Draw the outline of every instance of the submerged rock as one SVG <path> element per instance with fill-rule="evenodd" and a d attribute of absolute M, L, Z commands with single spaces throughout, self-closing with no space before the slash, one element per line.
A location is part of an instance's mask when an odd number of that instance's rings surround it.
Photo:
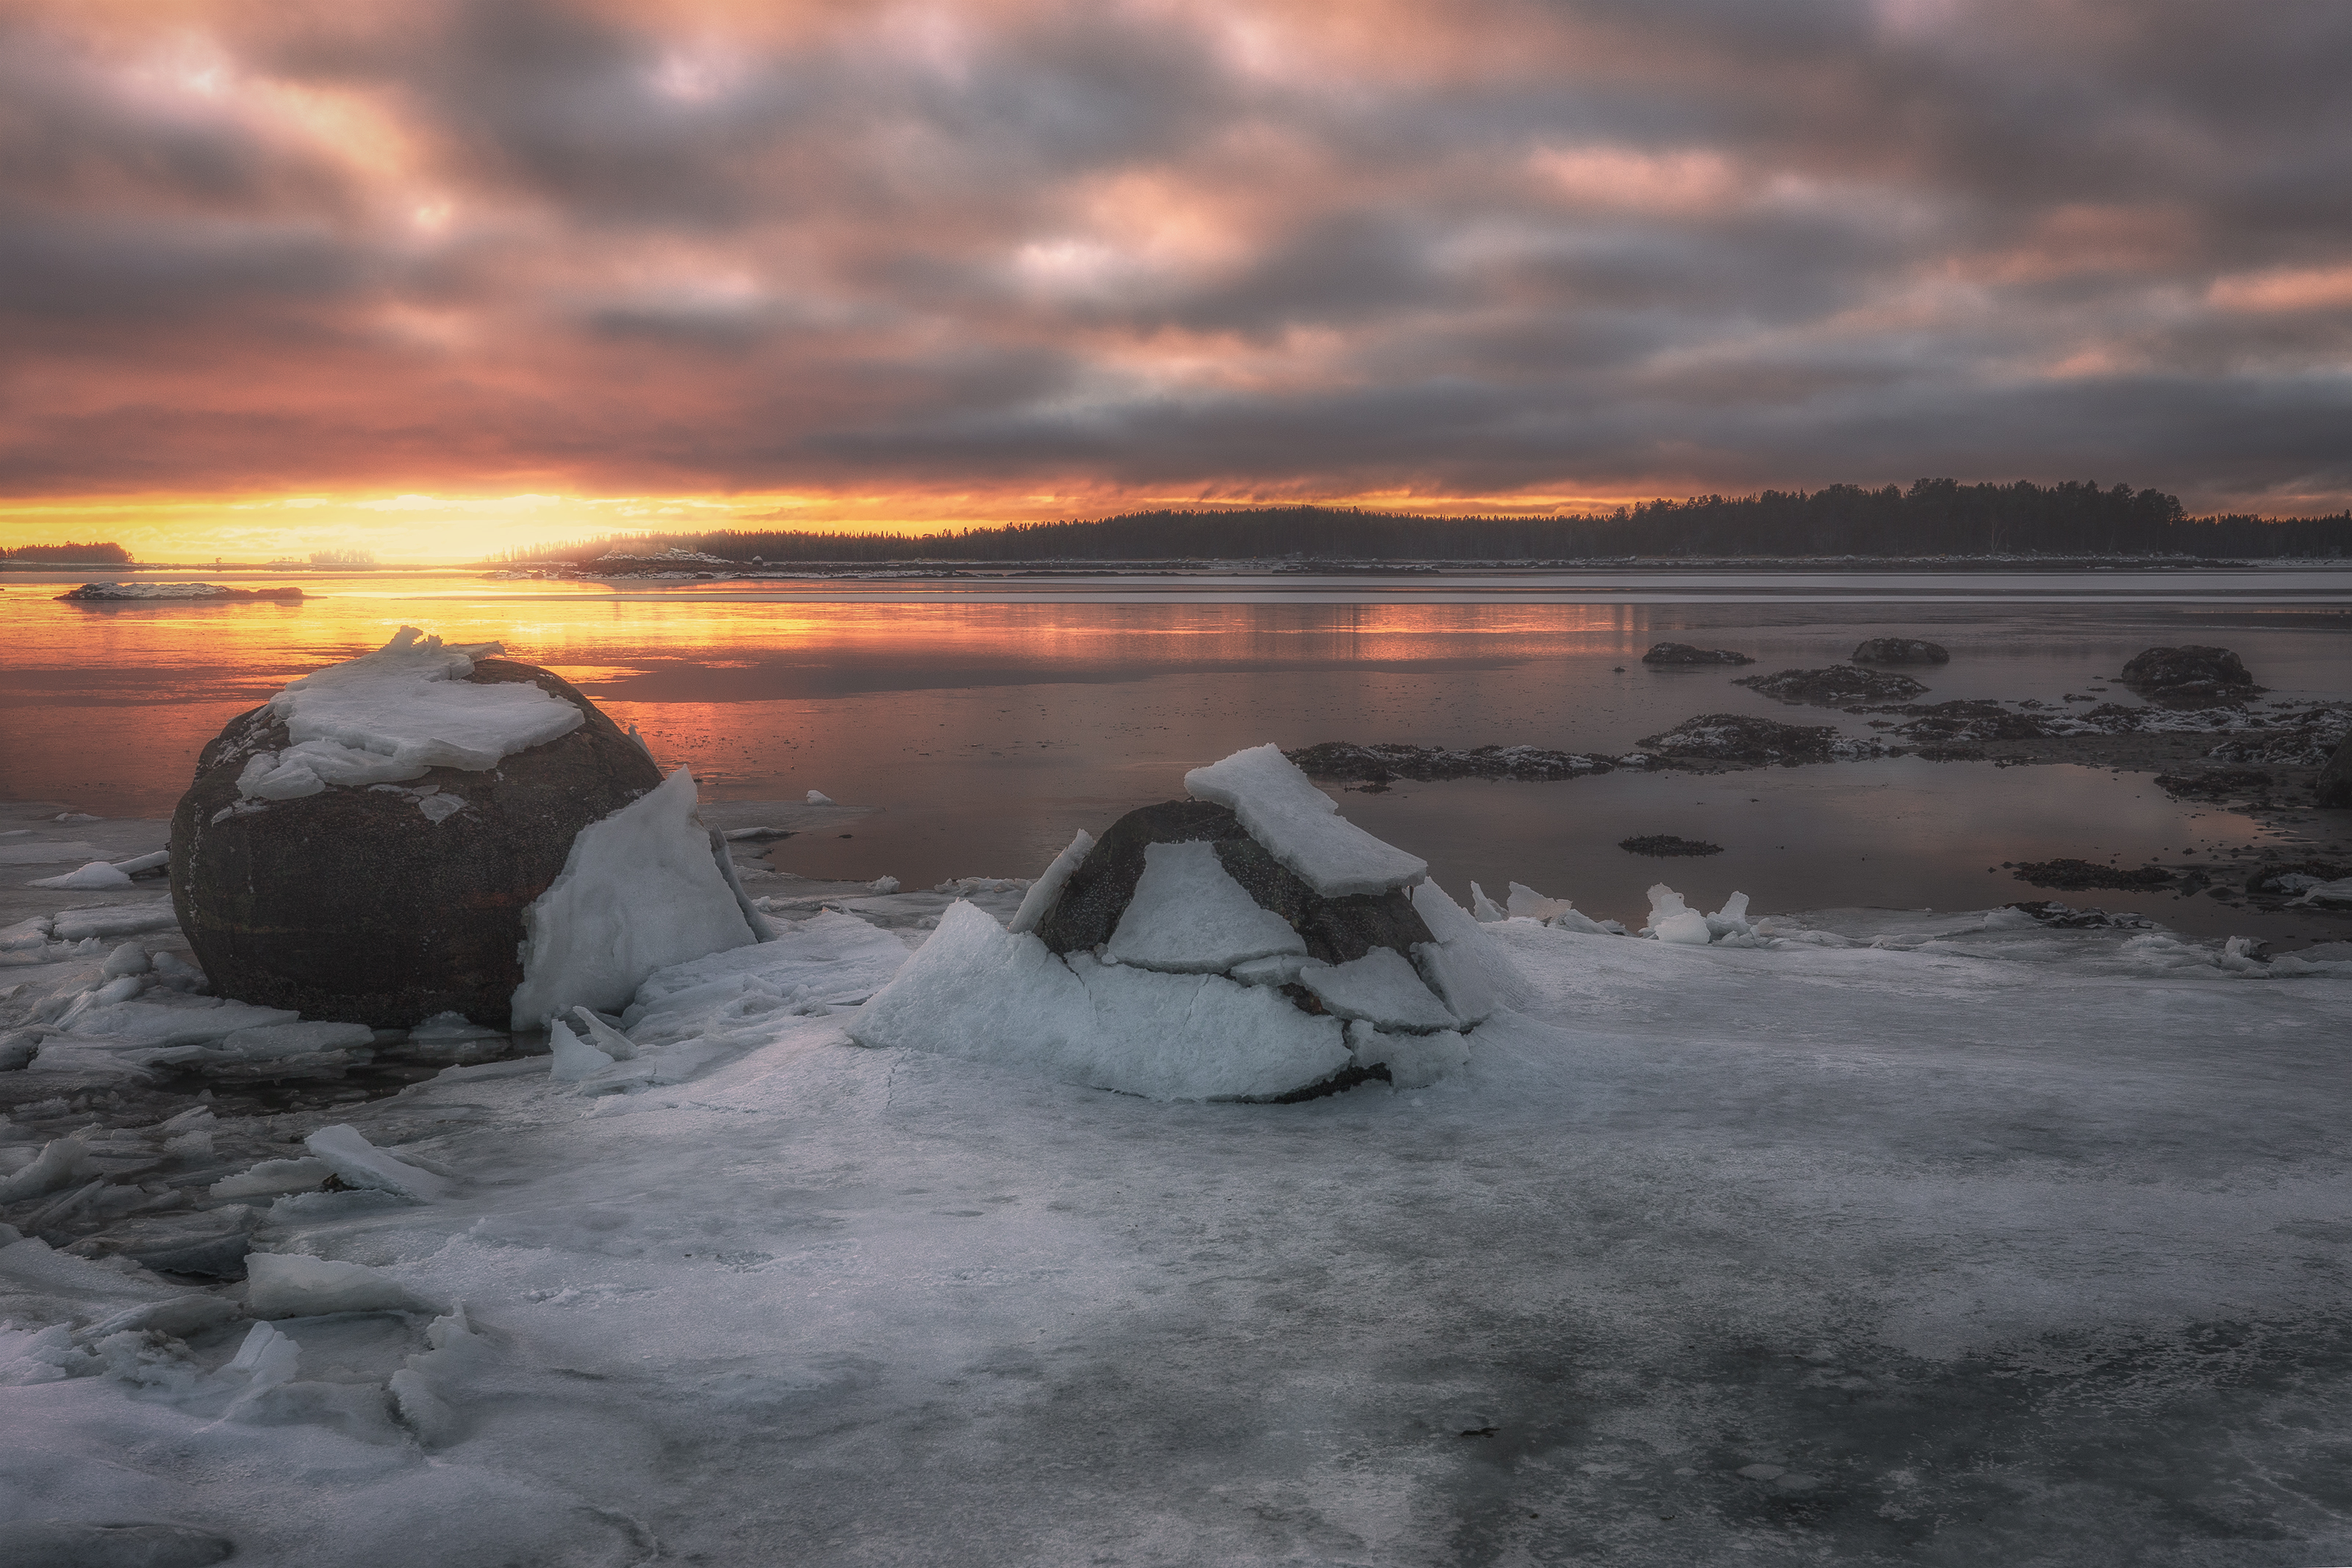
<path fill-rule="evenodd" d="M 1786 703 L 1842 706 L 1857 704 L 1899 702 L 1925 692 L 1928 687 L 1906 676 L 1863 669 L 1852 664 L 1838 664 L 1821 669 L 1789 669 L 1772 674 L 1743 678 L 1734 683 Z"/>
<path fill-rule="evenodd" d="M 2141 891 L 2169 887 L 2174 880 L 2171 873 L 2155 865 L 2126 868 L 2063 856 L 2047 862 L 2017 863 L 2013 868 L 2013 877 L 2032 885 L 2064 891 L 2096 889 Z"/>
<path fill-rule="evenodd" d="M 1654 834 L 1629 838 L 1620 841 L 1619 847 L 1627 852 L 1655 858 L 1706 856 L 1724 852 L 1722 846 L 1701 841 L 1694 841 L 1669 834 Z"/>
<path fill-rule="evenodd" d="M 2240 704 L 2267 689 L 2257 685 L 2237 654 L 2224 648 L 2201 645 L 2185 645 L 2146 649 L 2125 664 L 2120 680 L 2148 701 L 2164 706 L 2198 708 Z"/>
<path fill-rule="evenodd" d="M 1863 641 L 1850 656 L 1850 662 L 1856 664 L 1942 664 L 1949 662 L 1949 652 L 1938 643 L 1916 638 L 1885 637 Z"/>
<path fill-rule="evenodd" d="M 201 754 L 194 782 L 174 810 L 171 840 L 171 891 L 181 926 L 218 994 L 298 1011 L 307 1018 L 398 1028 L 446 1011 L 503 1028 L 522 971 L 523 913 L 559 876 L 580 831 L 647 794 L 663 782 L 651 757 L 572 686 L 548 671 L 501 657 L 478 656 L 453 682 L 481 688 L 523 684 L 577 712 L 563 733 L 502 756 L 471 755 L 481 766 L 412 765 L 352 747 L 303 753 L 280 706 L 265 706 L 235 717 Z M 373 758 L 392 781 L 342 783 L 319 775 L 320 768 L 365 779 Z"/>
<path fill-rule="evenodd" d="M 2158 787 L 2177 798 L 2215 800 L 2255 795 L 2268 795 L 2275 781 L 2273 775 L 2263 768 L 2247 767 L 2221 767 L 2189 774 L 2158 774 L 2153 779 Z"/>
<path fill-rule="evenodd" d="M 1932 705 L 1913 705 L 1901 710 L 1915 716 L 1898 727 L 1897 734 L 1940 747 L 1955 741 L 2016 741 L 2042 738 L 2074 730 L 2058 727 L 2049 719 L 1983 699 L 1960 699 Z"/>
<path fill-rule="evenodd" d="M 1688 643 L 1662 642 L 1653 645 L 1642 657 L 1642 662 L 1652 666 L 1673 666 L 1715 664 L 1745 665 L 1756 662 L 1751 656 L 1730 650 L 1706 650 Z"/>
<path fill-rule="evenodd" d="M 1465 749 L 1391 744 L 1360 745 L 1328 741 L 1285 754 L 1291 762 L 1312 778 L 1384 784 L 1397 779 L 1433 781 L 1467 778 L 1544 781 L 1586 777 L 1610 771 L 1617 765 L 1612 758 L 1520 746 L 1492 745 Z"/>

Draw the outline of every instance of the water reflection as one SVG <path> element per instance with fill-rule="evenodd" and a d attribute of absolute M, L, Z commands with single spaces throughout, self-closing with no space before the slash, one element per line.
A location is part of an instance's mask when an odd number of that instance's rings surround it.
<path fill-rule="evenodd" d="M 1766 670 L 1840 660 L 1865 635 L 1927 634 L 1953 649 L 1953 664 L 1925 674 L 1936 697 L 2059 697 L 2107 677 L 2151 643 L 2212 642 L 2234 647 L 2280 696 L 2340 695 L 2350 651 L 2341 608 L 2047 602 L 2033 581 L 2022 596 L 1966 603 L 1864 603 L 1748 592 L 1749 602 L 1499 598 L 1475 602 L 1394 601 L 994 601 L 968 585 L 951 601 L 608 593 L 374 574 L 341 591 L 306 577 L 304 603 L 143 604 L 96 615 L 9 577 L 0 612 L 10 654 L 0 673 L 0 792 L 115 814 L 162 814 L 184 788 L 203 742 L 293 674 L 378 645 L 407 621 L 459 642 L 493 640 L 572 679 L 721 799 L 796 799 L 809 789 L 886 809 L 845 840 L 786 840 L 776 858 L 783 870 L 930 883 L 953 874 L 1029 873 L 1081 826 L 1099 829 L 1129 806 L 1179 793 L 1182 769 L 1244 745 L 1342 739 L 1618 750 L 1697 712 L 1731 711 L 1860 726 L 1847 715 L 1783 708 L 1730 684 L 1738 670 L 1648 671 L 1637 656 L 1660 637 L 1742 648 Z M 1726 843 L 1727 855 L 1668 869 L 1708 897 L 1739 884 L 1767 909 L 1853 902 L 1952 907 L 2031 895 L 1986 868 L 2002 860 L 2256 841 L 2254 823 L 2164 801 L 2143 779 L 2063 769 L 1902 763 L 1741 775 L 1711 788 L 1625 774 L 1572 785 L 1421 785 L 1348 800 L 1351 814 L 1431 859 L 1449 883 L 1540 879 L 1601 913 L 1633 913 L 1658 867 L 1614 849 L 1629 833 L 1665 831 Z"/>

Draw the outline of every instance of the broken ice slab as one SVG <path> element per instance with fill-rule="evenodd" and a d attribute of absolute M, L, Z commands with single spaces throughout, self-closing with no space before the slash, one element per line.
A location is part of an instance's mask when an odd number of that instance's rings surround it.
<path fill-rule="evenodd" d="M 1359 958 L 1336 966 L 1304 970 L 1298 979 L 1332 1014 L 1364 1020 L 1382 1029 L 1423 1031 L 1454 1029 L 1462 1022 L 1430 989 L 1405 957 L 1392 949 L 1375 947 Z"/>
<path fill-rule="evenodd" d="M 1379 893 L 1406 886 L 1426 875 L 1427 862 L 1385 842 L 1337 814 L 1337 805 L 1285 757 L 1278 747 L 1269 744 L 1237 752 L 1217 763 L 1187 772 L 1184 786 L 1193 798 L 1226 806 L 1234 811 L 1250 835 L 1280 862 L 1324 897 Z"/>
<path fill-rule="evenodd" d="M 1261 906 L 1225 870 L 1212 841 L 1155 842 L 1145 846 L 1145 867 L 1107 947 L 1120 963 L 1174 972 L 1221 973 L 1242 962 L 1285 954 L 1305 955 L 1306 939 L 1280 915 Z"/>
<path fill-rule="evenodd" d="M 452 1181 L 374 1147 L 354 1127 L 341 1124 L 310 1134 L 304 1142 L 310 1154 L 326 1164 L 333 1175 L 349 1186 L 378 1190 L 421 1201 L 430 1201 L 449 1196 L 456 1188 Z"/>

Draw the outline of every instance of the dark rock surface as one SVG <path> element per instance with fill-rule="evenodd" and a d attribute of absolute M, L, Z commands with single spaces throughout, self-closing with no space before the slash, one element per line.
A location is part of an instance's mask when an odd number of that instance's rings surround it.
<path fill-rule="evenodd" d="M 2152 703 L 2174 708 L 2197 708 L 2240 704 L 2268 689 L 2257 685 L 2236 653 L 2224 648 L 2200 645 L 2150 648 L 2135 656 L 2122 668 L 2121 682 Z"/>
<path fill-rule="evenodd" d="M 2143 891 L 2171 887 L 2173 873 L 2156 866 L 2125 867 L 2063 857 L 2040 862 L 2021 862 L 2012 867 L 2015 878 L 2035 886 L 2068 891 L 2100 889 Z"/>
<path fill-rule="evenodd" d="M 1583 777 L 1612 771 L 1616 762 L 1609 757 L 1557 751 L 1525 746 L 1490 746 L 1464 749 L 1389 744 L 1360 745 L 1328 741 L 1285 754 L 1294 764 L 1311 777 L 1334 780 L 1386 783 L 1397 779 L 1427 781 L 1470 778 L 1544 781 Z"/>
<path fill-rule="evenodd" d="M 394 789 L 344 787 L 220 816 L 238 800 L 237 778 L 250 755 L 287 745 L 285 726 L 264 706 L 237 716 L 202 752 L 194 781 L 173 816 L 170 868 L 174 911 L 199 962 L 219 994 L 323 1019 L 398 1029 L 446 1010 L 503 1029 L 520 971 L 521 913 L 558 875 L 579 830 L 638 799 L 661 782 L 647 753 L 566 681 L 520 662 L 485 657 L 467 678 L 478 684 L 528 681 L 582 709 L 587 722 L 555 740 L 519 752 L 485 772 L 439 768 Z M 430 786 L 463 799 L 466 808 L 436 822 L 424 815 L 416 793 Z"/>
<path fill-rule="evenodd" d="M 1916 638 L 1885 637 L 1863 641 L 1849 657 L 1855 664 L 1942 664 L 1949 662 L 1949 652 L 1938 643 Z"/>
<path fill-rule="evenodd" d="M 2347 736 L 2337 747 L 2315 780 L 2314 789 L 2315 803 L 2323 808 L 2336 809 L 2352 808 L 2352 736 Z"/>
<path fill-rule="evenodd" d="M 1110 939 L 1144 870 L 1146 847 L 1152 842 L 1211 841 L 1223 868 L 1260 906 L 1279 915 L 1304 936 L 1310 956 L 1336 964 L 1360 957 L 1373 946 L 1390 946 L 1409 956 L 1412 945 L 1433 940 L 1404 890 L 1328 898 L 1318 894 L 1249 836 L 1229 808 L 1185 799 L 1136 809 L 1108 828 L 1067 883 L 1054 908 L 1038 925 L 1036 935 L 1055 953 L 1089 950 Z"/>
<path fill-rule="evenodd" d="M 1686 840 L 1675 835 L 1657 834 L 1633 837 L 1620 841 L 1619 848 L 1632 853 L 1656 858 L 1707 856 L 1723 852 L 1722 846 L 1700 841 Z"/>
<path fill-rule="evenodd" d="M 2143 916 L 2127 913 L 2114 915 L 2098 908 L 2076 910 L 2056 901 L 2029 901 L 2011 904 L 2009 907 L 2028 914 L 2044 925 L 2064 929 L 2148 928 L 2154 924 Z"/>
<path fill-rule="evenodd" d="M 1675 666 L 1717 664 L 1744 665 L 1756 662 L 1751 656 L 1730 650 L 1706 650 L 1688 643 L 1662 642 L 1653 645 L 1643 656 L 1642 662 L 1652 666 Z"/>
<path fill-rule="evenodd" d="M 1934 744 L 1971 741 L 2011 741 L 2048 737 L 2055 731 L 2048 721 L 2038 716 L 2008 708 L 1994 701 L 1964 698 L 1934 705 L 1912 705 L 1898 710 L 1916 716 L 1897 727 L 1897 733 L 1908 738 Z"/>
<path fill-rule="evenodd" d="M 1654 755 L 1658 765 L 1716 763 L 1791 766 L 1885 754 L 1885 747 L 1874 741 L 1852 739 L 1832 727 L 1792 725 L 1748 716 L 1718 713 L 1697 716 L 1664 733 L 1643 738 L 1636 744 Z"/>
<path fill-rule="evenodd" d="M 1768 696 L 1788 703 L 1843 706 L 1853 704 L 1899 702 L 1927 691 L 1927 686 L 1906 676 L 1865 669 L 1850 664 L 1839 664 L 1822 669 L 1780 671 L 1773 674 L 1742 678 L 1733 684 L 1749 687 Z"/>

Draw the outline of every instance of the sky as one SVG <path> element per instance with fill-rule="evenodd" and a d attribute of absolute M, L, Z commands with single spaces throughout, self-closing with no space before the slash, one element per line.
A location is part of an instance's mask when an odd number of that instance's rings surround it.
<path fill-rule="evenodd" d="M 109 537 L 149 558 L 371 548 L 388 559 L 451 559 L 629 528 L 814 527 L 912 530 L 1177 505 L 1311 499 L 1433 511 L 1580 511 L 1630 498 L 1950 477 L 2155 485 L 2200 511 L 2332 512 L 2352 500 L 2352 8 L 2333 0 L 1565 0 L 933 4 L 551 0 L 0 0 L 0 544 Z"/>

